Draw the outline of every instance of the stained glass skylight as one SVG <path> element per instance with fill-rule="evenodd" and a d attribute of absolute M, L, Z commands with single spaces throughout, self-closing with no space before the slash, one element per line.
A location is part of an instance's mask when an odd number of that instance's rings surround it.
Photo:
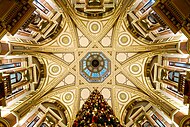
<path fill-rule="evenodd" d="M 83 77 L 89 82 L 101 82 L 105 80 L 110 74 L 110 69 L 111 63 L 109 59 L 101 52 L 89 52 L 80 62 L 80 73 L 82 76 Z"/>

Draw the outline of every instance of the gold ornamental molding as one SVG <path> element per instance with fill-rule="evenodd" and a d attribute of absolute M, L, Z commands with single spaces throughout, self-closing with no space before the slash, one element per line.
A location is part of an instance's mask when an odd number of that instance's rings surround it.
<path fill-rule="evenodd" d="M 137 54 L 129 58 L 124 62 L 123 67 L 125 67 L 136 62 L 137 61 L 143 59 L 147 57 L 152 57 L 156 55 L 163 54 L 167 53 L 166 52 L 162 50 L 158 50 L 150 52 L 139 54 Z"/>
<path fill-rule="evenodd" d="M 119 15 L 124 12 L 126 8 L 124 7 L 126 7 L 132 3 L 134 1 L 130 1 L 130 2 L 127 0 L 122 0 L 119 5 L 116 9 L 114 13 L 108 21 L 107 25 L 103 28 L 102 32 L 99 32 L 95 37 L 96 37 L 96 41 L 100 41 L 109 30 L 111 29 L 118 18 Z M 69 4 L 65 5 L 65 3 L 59 0 L 55 1 L 55 2 L 60 5 L 67 14 L 70 15 L 73 20 L 77 26 L 85 35 L 89 40 L 93 41 L 94 39 L 94 35 L 89 32 L 88 31 L 87 29 L 82 22 L 81 19 L 79 19 L 78 15 L 75 13 L 71 5 Z"/>
<path fill-rule="evenodd" d="M 22 103 L 12 110 L 20 117 L 18 118 L 20 118 L 24 116 L 27 112 L 28 111 L 30 110 L 32 106 L 36 105 L 37 101 L 47 93 L 59 84 L 62 80 L 68 73 L 68 71 L 63 71 L 65 72 L 61 73 L 55 78 L 51 81 L 50 81 L 46 87 L 41 90 L 40 90 L 33 96 L 26 101 Z M 42 53 L 37 53 L 33 52 L 35 53 L 28 54 L 31 55 L 35 56 L 39 58 L 43 58 L 48 59 L 54 62 L 63 67 L 67 68 L 68 66 L 64 64 L 61 60 L 53 55 L 50 55 Z"/>
<path fill-rule="evenodd" d="M 176 42 L 170 42 L 172 43 L 168 43 L 164 44 L 166 43 L 162 44 L 153 44 L 141 46 L 132 46 L 134 45 L 130 46 L 125 46 L 116 48 L 116 52 L 117 51 L 123 52 L 122 51 L 128 52 L 132 53 L 130 52 L 140 52 L 147 51 L 160 50 L 161 49 L 165 51 L 167 50 L 171 50 L 172 49 L 167 47 L 172 46 L 176 46 L 179 44 Z"/>
<path fill-rule="evenodd" d="M 7 121 L 1 117 L 0 118 L 0 127 L 11 127 L 8 121 Z"/>
<path fill-rule="evenodd" d="M 190 125 L 190 116 L 188 115 L 189 116 L 185 116 L 180 122 L 179 126 L 182 127 L 189 127 Z"/>
<path fill-rule="evenodd" d="M 173 112 L 174 114 L 177 109 L 174 105 L 169 103 L 166 99 L 157 95 L 158 94 L 148 88 L 147 86 L 146 88 L 146 85 L 140 81 L 137 77 L 135 77 L 128 72 L 129 71 L 123 70 L 122 73 L 125 74 L 128 79 L 132 82 L 140 89 L 148 95 L 154 102 L 158 108 L 166 113 L 166 115 L 168 115 L 171 119 L 173 114 Z"/>
<path fill-rule="evenodd" d="M 149 51 L 158 50 L 162 49 L 163 52 L 163 50 L 165 51 L 170 50 L 169 46 L 174 46 L 178 44 L 179 43 L 172 42 L 171 43 L 163 44 L 156 44 L 141 46 L 128 46 L 118 47 L 114 50 L 117 52 L 117 51 L 120 52 L 124 51 L 127 52 L 138 52 Z M 16 51 L 34 52 L 36 51 L 45 52 L 68 52 L 73 51 L 73 48 L 64 47 L 50 46 L 38 46 L 22 44 L 17 44 L 13 42 L 13 44 L 11 41 L 11 45 L 14 46 L 21 46 L 25 48 L 19 49 L 14 49 L 12 50 L 13 52 Z"/>

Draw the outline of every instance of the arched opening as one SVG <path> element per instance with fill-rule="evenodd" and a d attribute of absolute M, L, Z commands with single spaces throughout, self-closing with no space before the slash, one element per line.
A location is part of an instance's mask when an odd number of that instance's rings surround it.
<path fill-rule="evenodd" d="M 23 126 L 32 127 L 34 126 L 45 127 L 55 127 L 57 126 L 64 127 L 68 126 L 69 120 L 68 112 L 65 106 L 60 102 L 56 100 L 55 101 L 47 102 L 42 102 L 39 106 L 38 104 L 38 108 L 30 112 L 30 116 L 26 121 L 28 122 L 23 123 L 22 127 Z"/>
<path fill-rule="evenodd" d="M 151 103 L 147 101 L 140 98 L 135 98 L 137 99 L 134 99 L 126 105 L 126 106 L 122 115 L 122 119 L 121 117 L 122 123 L 123 123 L 128 127 L 134 126 L 141 127 L 153 127 L 155 126 L 166 127 L 166 125 L 170 125 L 169 124 L 165 118 L 167 118 L 163 115 L 165 114 L 161 114 L 160 110 L 159 110 Z"/>
<path fill-rule="evenodd" d="M 150 102 L 140 99 L 135 99 L 131 101 L 125 108 L 124 112 L 122 116 L 123 120 L 121 121 L 125 124 L 127 124 L 136 112 L 142 107 L 146 107 L 149 103 Z"/>

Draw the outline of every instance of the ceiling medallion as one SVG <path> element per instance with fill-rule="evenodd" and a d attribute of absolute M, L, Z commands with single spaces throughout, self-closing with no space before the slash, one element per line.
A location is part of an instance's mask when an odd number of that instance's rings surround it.
<path fill-rule="evenodd" d="M 59 40 L 59 44 L 62 46 L 67 46 L 71 45 L 71 41 L 72 42 L 71 38 L 68 34 L 65 34 L 61 35 L 61 36 Z"/>
<path fill-rule="evenodd" d="M 142 68 L 141 64 L 137 63 L 133 64 L 128 68 L 130 68 L 130 72 L 134 75 L 136 75 L 136 76 L 141 74 L 142 70 Z"/>
<path fill-rule="evenodd" d="M 129 35 L 125 33 L 124 33 L 120 35 L 119 38 L 119 43 L 121 46 L 125 46 L 130 45 L 131 41 L 131 39 Z"/>
<path fill-rule="evenodd" d="M 120 91 L 118 94 L 118 98 L 120 102 L 124 102 L 123 103 L 128 101 L 129 98 L 127 93 L 123 91 Z"/>
<path fill-rule="evenodd" d="M 95 21 L 91 22 L 89 24 L 90 33 L 91 32 L 95 34 L 98 34 L 96 33 L 100 32 L 101 28 L 101 24 L 99 22 Z"/>
<path fill-rule="evenodd" d="M 66 92 L 63 96 L 63 101 L 67 103 L 69 103 L 73 101 L 74 97 L 73 92 Z"/>
<path fill-rule="evenodd" d="M 104 81 L 110 74 L 111 62 L 102 52 L 89 52 L 80 62 L 80 73 L 82 76 L 83 77 L 89 82 L 95 83 L 96 81 L 96 83 Z"/>
<path fill-rule="evenodd" d="M 59 65 L 55 65 L 52 63 L 51 65 L 50 63 L 49 69 L 49 73 L 51 77 L 54 77 L 60 74 L 61 72 L 61 67 Z"/>

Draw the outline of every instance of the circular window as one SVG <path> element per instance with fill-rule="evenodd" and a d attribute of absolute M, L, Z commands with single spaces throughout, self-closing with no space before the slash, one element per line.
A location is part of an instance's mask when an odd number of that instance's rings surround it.
<path fill-rule="evenodd" d="M 110 72 L 110 68 L 111 64 L 110 60 L 106 58 L 104 54 L 100 52 L 92 52 L 88 53 L 80 62 L 80 65 L 81 69 L 80 74 L 89 82 L 102 82 L 105 78 L 109 76 Z"/>

